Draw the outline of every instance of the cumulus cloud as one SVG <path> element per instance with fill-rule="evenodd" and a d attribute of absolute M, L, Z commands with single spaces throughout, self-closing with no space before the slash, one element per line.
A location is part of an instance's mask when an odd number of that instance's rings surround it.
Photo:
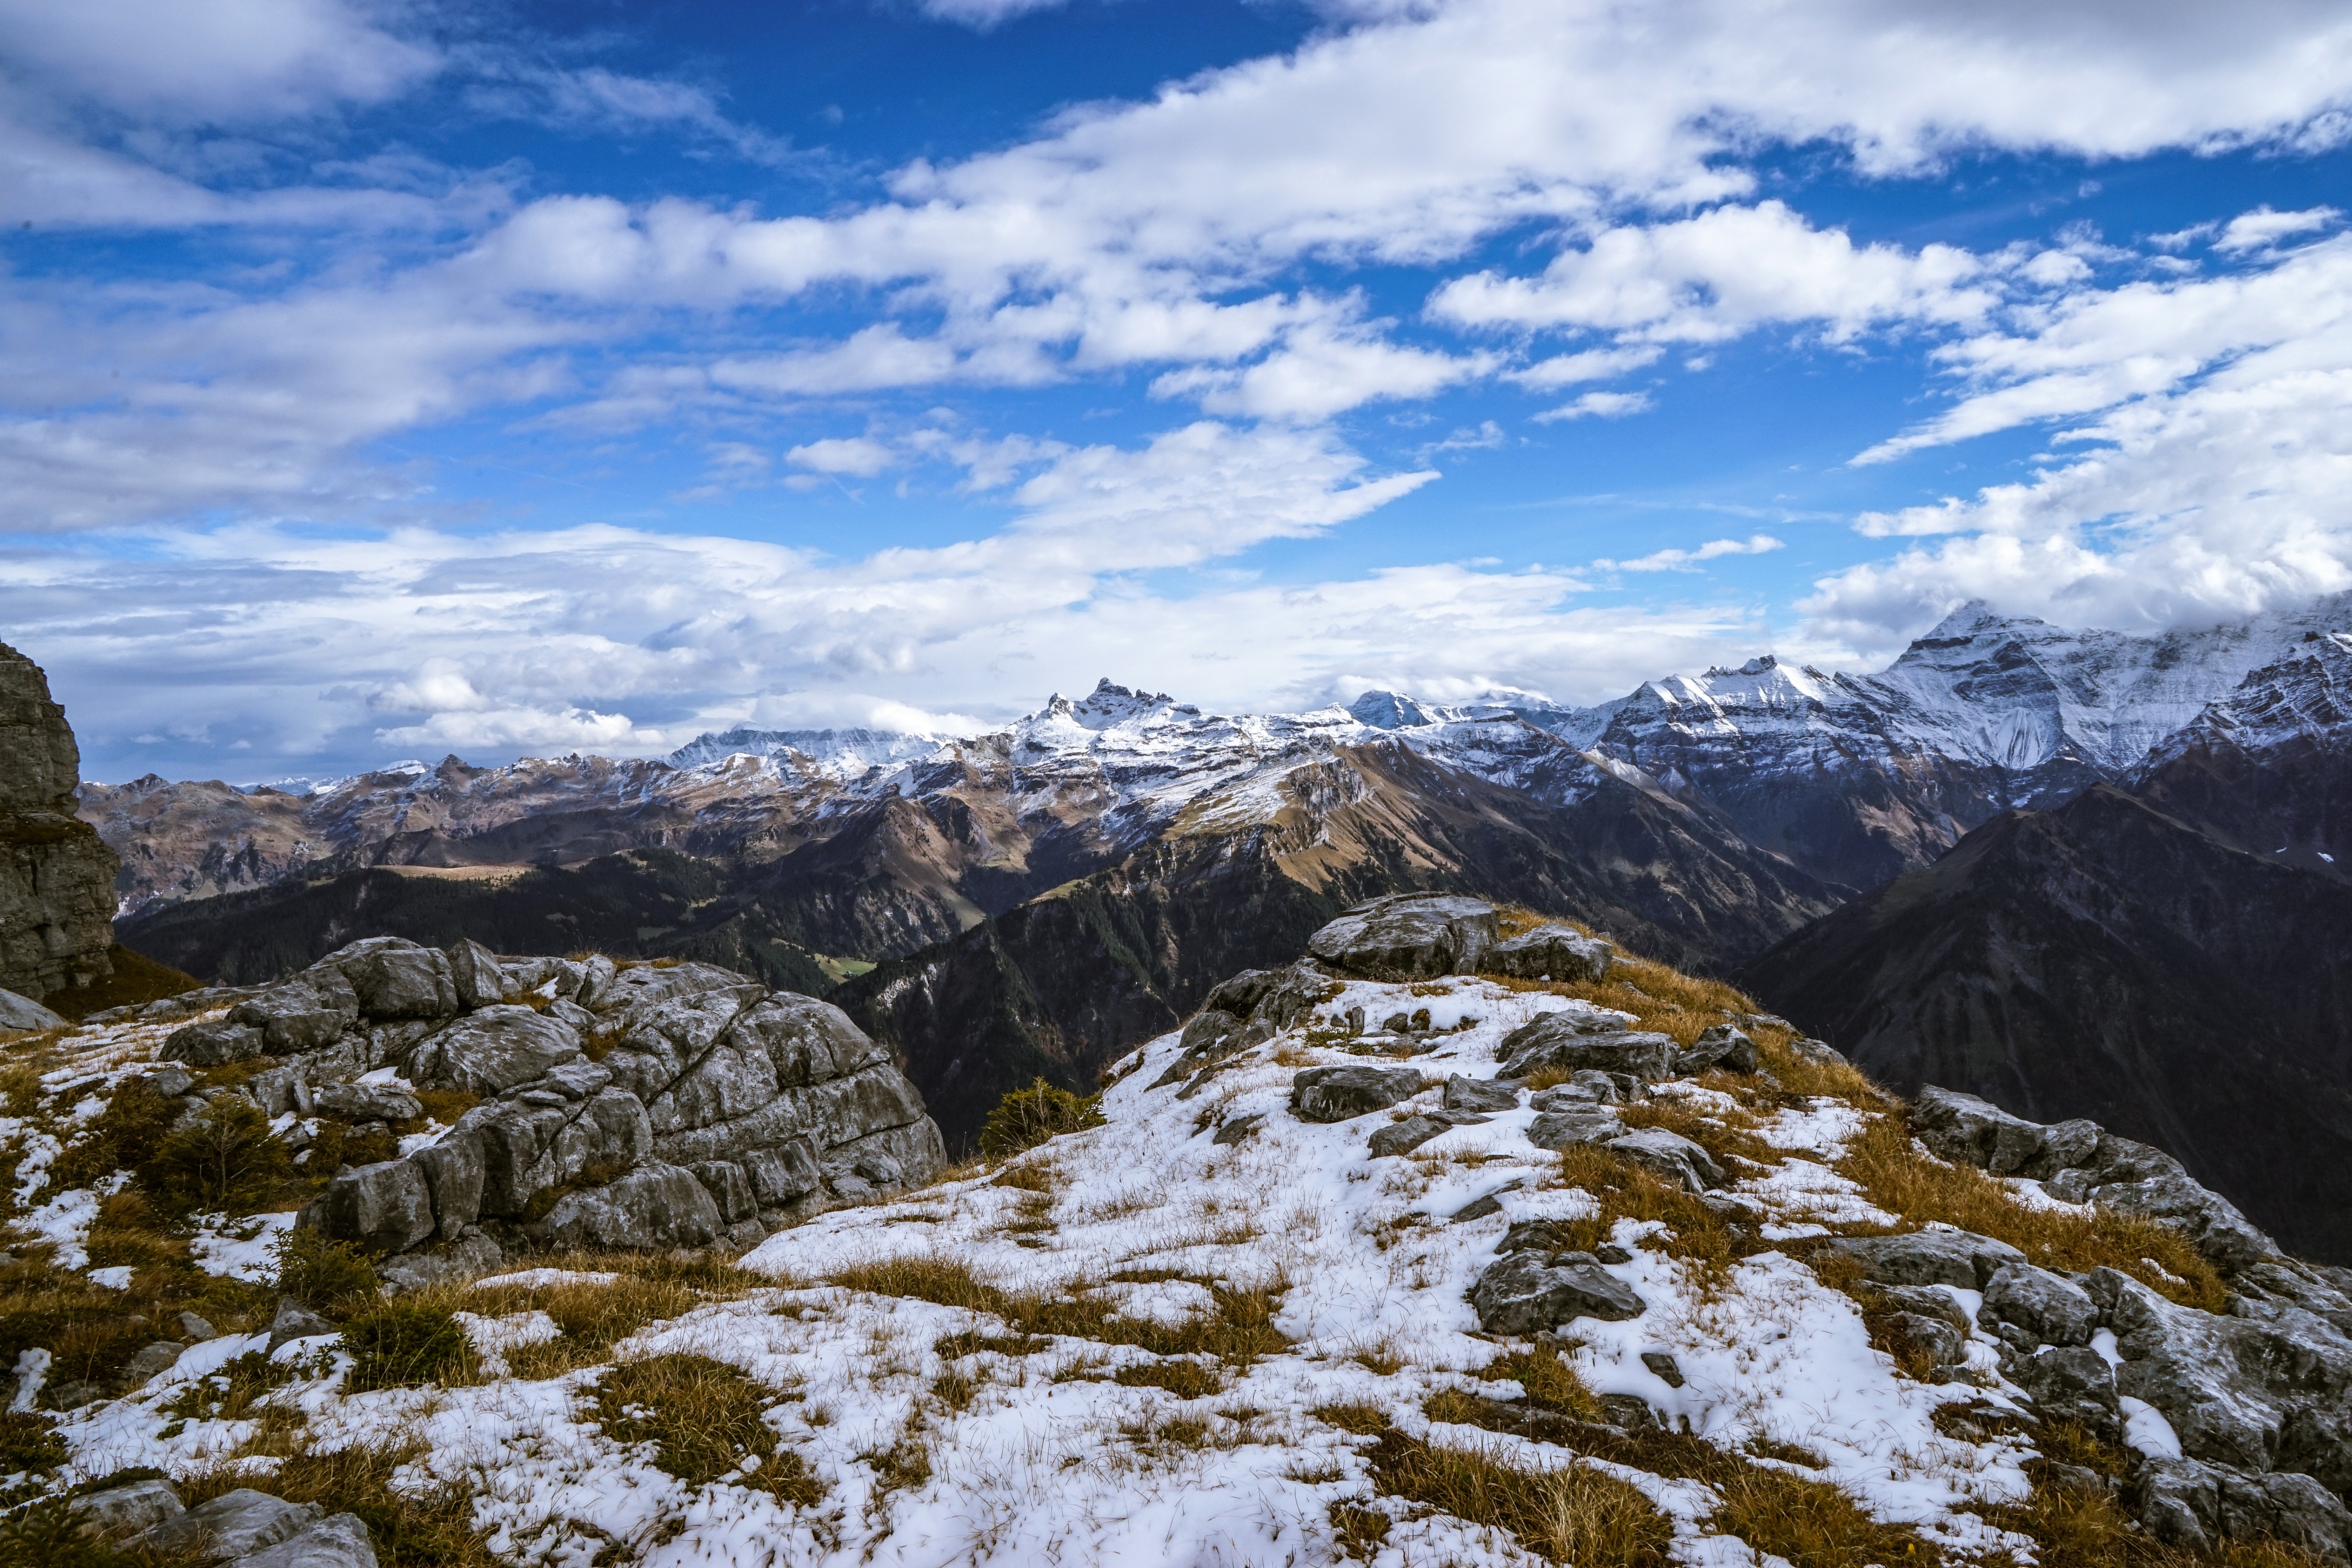
<path fill-rule="evenodd" d="M 888 467 L 895 459 L 888 446 L 866 437 L 825 438 L 792 448 L 786 455 L 789 463 L 821 474 L 870 477 Z"/>
<path fill-rule="evenodd" d="M 1586 393 L 1572 402 L 1533 416 L 1536 423 L 1571 421 L 1590 417 L 1614 419 L 1646 412 L 1654 405 L 1648 393 L 1596 392 Z"/>
<path fill-rule="evenodd" d="M 1760 555 L 1785 548 L 1782 540 L 1759 532 L 1744 540 L 1726 538 L 1711 540 L 1691 549 L 1667 548 L 1628 560 L 1596 559 L 1595 569 L 1618 572 L 1693 571 L 1704 562 L 1727 556 Z"/>
<path fill-rule="evenodd" d="M 2283 239 L 2335 227 L 2343 215 L 2338 209 L 2325 206 L 2301 211 L 2280 213 L 2266 205 L 2231 219 L 2213 244 L 2213 248 L 2230 255 L 2270 247 Z"/>

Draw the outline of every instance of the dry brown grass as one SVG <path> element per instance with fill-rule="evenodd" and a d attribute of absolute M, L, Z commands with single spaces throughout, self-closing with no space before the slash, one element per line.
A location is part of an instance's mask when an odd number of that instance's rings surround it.
<path fill-rule="evenodd" d="M 1906 1121 L 1892 1113 L 1874 1120 L 1852 1143 L 1835 1167 L 1860 1186 L 1871 1202 L 1916 1224 L 1937 1220 L 2011 1243 L 2041 1267 L 2069 1272 L 2112 1266 L 2175 1301 L 2210 1312 L 2221 1312 L 2228 1293 L 2217 1272 L 2181 1235 L 2141 1218 L 2095 1209 L 2086 1213 L 2026 1207 L 1998 1182 L 1972 1167 L 1945 1164 L 1916 1150 Z"/>
<path fill-rule="evenodd" d="M 1659 1097 L 1618 1107 L 1619 1119 L 1629 1128 L 1659 1127 L 1699 1144 L 1728 1174 L 1738 1175 L 1742 1165 L 1769 1167 L 1783 1163 L 1789 1155 L 1755 1134 L 1762 1121 L 1743 1107 L 1717 1110 L 1681 1097 Z"/>
<path fill-rule="evenodd" d="M 1556 1223 L 1574 1249 L 1591 1250 L 1608 1239 L 1620 1219 L 1662 1223 L 1666 1228 L 1643 1238 L 1638 1245 L 1689 1262 L 1695 1269 L 1693 1285 L 1704 1295 L 1710 1295 L 1727 1284 L 1730 1269 L 1741 1259 L 1773 1247 L 1753 1230 L 1736 1228 L 1691 1193 L 1669 1185 L 1601 1148 L 1579 1145 L 1561 1152 L 1562 1180 L 1591 1194 L 1600 1207 L 1595 1215 Z"/>
<path fill-rule="evenodd" d="M 602 1375 L 593 1396 L 596 1414 L 605 1434 L 620 1443 L 652 1443 L 656 1467 L 694 1487 L 723 1482 L 766 1491 L 786 1503 L 807 1508 L 822 1500 L 823 1490 L 796 1453 L 782 1448 L 763 1416 L 780 1397 L 730 1364 L 691 1354 L 670 1354 L 622 1363 Z"/>
<path fill-rule="evenodd" d="M 1596 1396 L 1559 1353 L 1539 1350 L 1507 1354 L 1488 1364 L 1475 1375 L 1486 1381 L 1517 1381 L 1529 1405 L 1581 1420 L 1602 1421 L 1605 1413 Z"/>
<path fill-rule="evenodd" d="M 1213 1281 L 1196 1281 L 1211 1291 L 1214 1308 L 1177 1325 L 1115 1316 L 1117 1305 L 1093 1298 L 1080 1286 L 1056 1293 L 1009 1291 L 978 1279 L 960 1259 L 922 1254 L 856 1266 L 834 1273 L 828 1282 L 848 1290 L 922 1300 L 999 1317 L 1012 1334 L 1081 1338 L 1103 1343 L 1132 1345 L 1161 1356 L 1208 1355 L 1232 1368 L 1245 1371 L 1261 1358 L 1286 1351 L 1290 1343 L 1271 1322 L 1288 1281 L 1280 1278 L 1255 1286 L 1231 1286 Z"/>
<path fill-rule="evenodd" d="M 266 1481 L 267 1490 L 292 1502 L 318 1502 L 328 1513 L 352 1512 L 367 1524 L 381 1568 L 491 1568 L 500 1561 L 488 1551 L 486 1533 L 472 1525 L 473 1494 L 459 1487 L 437 1481 L 413 1491 L 414 1471 L 394 1490 L 394 1474 L 423 1451 L 420 1442 L 406 1445 L 345 1448 L 320 1454 L 297 1447 Z M 251 1477 L 230 1466 L 179 1483 L 184 1500 L 191 1507 L 239 1487 L 254 1484 Z"/>
<path fill-rule="evenodd" d="M 1877 1564 L 1936 1563 L 1941 1556 L 1906 1527 L 1885 1525 L 1869 1518 L 1848 1494 L 1832 1485 L 1765 1467 L 1745 1465 L 1712 1483 L 1722 1502 L 1707 1523 L 1713 1531 L 1737 1535 L 1761 1554 L 1777 1554 L 1800 1568 L 1871 1568 Z"/>
<path fill-rule="evenodd" d="M 1116 1372 L 1112 1380 L 1118 1385 L 1131 1387 L 1150 1386 L 1161 1388 L 1181 1399 L 1204 1398 L 1220 1392 L 1223 1383 L 1215 1371 L 1194 1361 L 1178 1359 L 1122 1367 Z"/>
<path fill-rule="evenodd" d="M 1524 1470 L 1481 1450 L 1434 1447 L 1390 1430 L 1381 1436 L 1370 1456 L 1375 1484 L 1382 1494 L 1405 1498 L 1471 1522 L 1507 1531 L 1530 1551 L 1554 1563 L 1572 1563 L 1579 1568 L 1664 1568 L 1671 1528 L 1636 1488 L 1581 1464 L 1549 1470 Z"/>
<path fill-rule="evenodd" d="M 773 1288 L 776 1282 L 719 1261 L 630 1254 L 569 1253 L 545 1258 L 544 1266 L 579 1273 L 613 1272 L 620 1276 L 609 1282 L 569 1279 L 539 1285 L 506 1284 L 485 1289 L 464 1283 L 436 1286 L 406 1298 L 422 1305 L 499 1318 L 535 1310 L 547 1312 L 560 1329 L 560 1337 L 504 1353 L 514 1375 L 533 1381 L 609 1361 L 614 1343 L 651 1324 L 675 1319 L 709 1301 L 739 1299 L 755 1290 Z"/>

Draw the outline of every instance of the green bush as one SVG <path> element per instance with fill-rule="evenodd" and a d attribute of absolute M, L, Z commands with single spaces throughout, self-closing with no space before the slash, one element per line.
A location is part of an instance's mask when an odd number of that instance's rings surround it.
<path fill-rule="evenodd" d="M 1097 1096 L 1083 1098 L 1050 1084 L 1039 1077 L 1024 1088 L 1008 1092 L 988 1115 L 978 1142 L 982 1155 L 993 1158 L 1014 1155 L 1041 1145 L 1055 1135 L 1103 1124 Z"/>
<path fill-rule="evenodd" d="M 342 1340 L 356 1360 L 346 1386 L 350 1392 L 469 1380 L 475 1374 L 478 1362 L 461 1326 L 447 1313 L 396 1301 L 354 1318 L 343 1326 Z"/>
<path fill-rule="evenodd" d="M 257 1104 L 240 1095 L 226 1094 L 215 1100 L 187 1125 L 169 1134 L 142 1173 L 157 1194 L 167 1201 L 190 1207 L 218 1208 L 233 1213 L 251 1212 L 292 1174 L 290 1152 L 270 1131 L 268 1119 Z"/>
<path fill-rule="evenodd" d="M 314 1311 L 340 1320 L 375 1300 L 380 1293 L 377 1278 L 366 1253 L 354 1244 L 328 1239 L 314 1229 L 294 1228 L 282 1233 L 275 1245 L 277 1291 Z"/>
<path fill-rule="evenodd" d="M 65 1462 L 69 1454 L 66 1444 L 57 1434 L 49 1418 L 34 1413 L 16 1412 L 0 1414 L 0 1474 L 48 1472 Z"/>

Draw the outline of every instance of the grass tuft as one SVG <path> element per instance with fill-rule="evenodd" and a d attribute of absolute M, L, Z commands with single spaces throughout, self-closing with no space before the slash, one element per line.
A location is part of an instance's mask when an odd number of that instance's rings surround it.
<path fill-rule="evenodd" d="M 1050 1084 L 1042 1078 L 1034 1078 L 1030 1085 L 1006 1093 L 985 1120 L 979 1137 L 980 1153 L 990 1158 L 1006 1157 L 1034 1148 L 1055 1136 L 1103 1124 L 1097 1096 L 1084 1098 Z"/>
<path fill-rule="evenodd" d="M 782 1447 L 763 1416 L 777 1397 L 736 1367 L 698 1354 L 671 1354 L 621 1363 L 602 1375 L 594 1392 L 595 1410 L 605 1433 L 618 1442 L 653 1444 L 655 1467 L 695 1487 L 722 1482 L 764 1490 L 789 1504 L 809 1508 L 822 1500 L 823 1490 L 796 1453 Z"/>

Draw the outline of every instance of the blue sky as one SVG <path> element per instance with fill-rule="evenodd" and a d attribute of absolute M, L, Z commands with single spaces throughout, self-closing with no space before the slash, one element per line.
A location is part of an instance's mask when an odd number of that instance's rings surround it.
<path fill-rule="evenodd" d="M 646 7 L 0 0 L 0 636 L 47 665 L 96 778 L 326 774 L 401 756 L 658 752 L 731 723 L 972 728 L 1107 674 L 1222 708 L 1316 706 L 1379 684 L 1442 698 L 1517 688 L 1576 702 L 1753 652 L 1869 667 L 1966 598 L 2066 623 L 2145 630 L 2225 619 L 2352 584 L 2352 16 L 2327 5 L 1536 3 L 921 0 Z"/>

